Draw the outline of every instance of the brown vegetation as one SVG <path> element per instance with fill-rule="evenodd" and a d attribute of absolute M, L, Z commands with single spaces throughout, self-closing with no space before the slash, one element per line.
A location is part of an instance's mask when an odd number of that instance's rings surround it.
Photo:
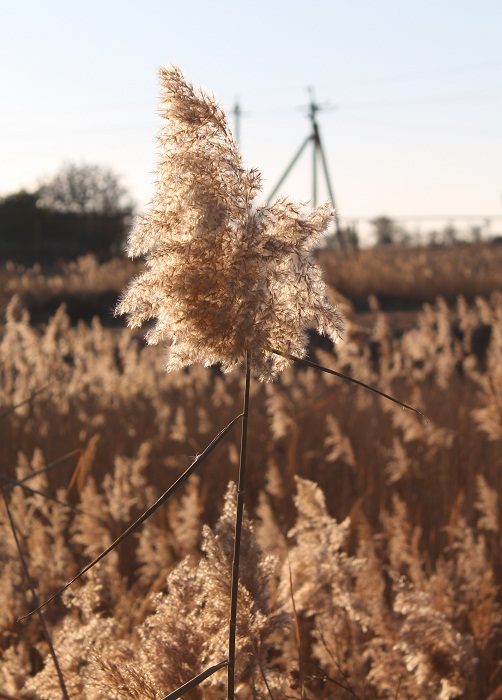
<path fill-rule="evenodd" d="M 338 308 L 331 303 L 312 252 L 330 217 L 326 206 L 308 213 L 284 199 L 262 208 L 254 204 L 259 175 L 244 168 L 217 101 L 187 83 L 178 68 L 161 69 L 163 122 L 155 196 L 129 236 L 128 254 L 146 256 L 146 270 L 130 284 L 118 307 L 134 328 L 147 322 L 147 342 L 169 341 L 167 351 L 149 347 L 125 329 L 106 329 L 97 318 L 75 324 L 62 306 L 44 323 L 31 319 L 25 301 L 43 298 L 44 280 L 39 271 L 6 285 L 7 306 L 0 336 L 0 436 L 5 447 L 0 457 L 3 504 L 0 514 L 0 619 L 1 639 L 0 696 L 35 700 L 119 698 L 265 698 L 465 698 L 500 697 L 500 454 L 502 434 L 502 294 L 498 291 L 469 305 L 463 296 L 451 308 L 442 297 L 424 306 L 408 326 L 397 328 L 380 309 L 381 288 L 372 287 L 372 322 L 361 324 L 347 300 L 335 298 L 348 320 L 345 343 L 312 348 L 326 369 L 350 374 L 416 406 L 414 410 L 311 368 L 291 367 L 292 354 L 303 356 L 308 327 L 337 342 L 344 327 Z M 88 277 L 108 295 L 116 262 L 102 271 L 89 257 L 69 267 L 71 278 L 61 282 L 82 298 Z M 188 465 L 199 470 L 166 503 L 170 485 Z M 249 470 L 248 515 L 244 518 L 244 472 Z M 48 294 L 59 286 L 57 276 L 47 283 Z M 240 453 L 233 425 L 241 424 Z M 25 283 L 24 300 L 13 293 Z M 380 260 L 380 280 L 389 276 Z"/>
<path fill-rule="evenodd" d="M 502 245 L 479 243 L 442 247 L 438 246 L 418 247 L 395 245 L 363 250 L 347 256 L 342 262 L 328 250 L 320 252 L 319 260 L 325 271 L 326 280 L 343 294 L 363 304 L 369 295 L 374 295 L 392 307 L 415 307 L 425 302 L 433 302 L 440 297 L 453 304 L 459 294 L 471 302 L 478 296 L 489 296 L 493 290 L 501 290 Z"/>
<path fill-rule="evenodd" d="M 502 296 L 497 293 L 468 305 L 461 297 L 452 309 L 442 300 L 422 308 L 398 334 L 376 305 L 362 324 L 346 302 L 349 330 L 336 352 L 317 350 L 317 359 L 411 403 L 428 415 L 428 422 L 378 397 L 310 369 L 288 369 L 277 383 L 252 386 L 248 463 L 250 523 L 245 526 L 238 644 L 237 697 L 357 698 L 482 698 L 500 692 L 500 524 L 497 499 L 501 489 L 502 391 Z M 1 469 L 10 509 L 39 598 L 43 601 L 109 543 L 160 494 L 240 409 L 242 373 L 225 374 L 197 367 L 165 375 L 163 350 L 146 346 L 127 330 L 105 329 L 99 321 L 72 324 L 63 307 L 44 325 L 33 325 L 21 300 L 11 298 L 1 330 Z M 187 489 L 44 613 L 71 698 L 160 698 L 197 673 L 224 658 L 234 497 L 226 484 L 236 478 L 238 431 L 216 449 Z M 2 574 L 0 692 L 17 698 L 60 698 L 57 676 L 36 617 L 15 621 L 33 607 L 5 510 L 2 506 L 0 543 Z M 219 698 L 224 690 L 222 673 L 217 673 L 186 697 Z M 33 491 L 11 486 L 8 477 L 19 481 L 77 449 L 81 451 L 25 482 Z M 92 283 L 119 275 L 118 269 L 95 266 Z M 38 291 L 55 284 L 38 272 L 25 272 Z M 37 296 L 20 277 L 9 289 L 24 286 L 25 300 Z M 76 293 L 77 267 L 66 291 Z M 55 496 L 59 502 L 46 500 L 39 492 Z"/>

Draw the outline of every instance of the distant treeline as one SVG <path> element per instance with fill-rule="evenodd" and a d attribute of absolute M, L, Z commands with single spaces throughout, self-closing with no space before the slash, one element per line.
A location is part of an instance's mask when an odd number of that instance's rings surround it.
<path fill-rule="evenodd" d="M 132 214 L 132 205 L 125 198 L 127 194 L 111 171 L 99 166 L 89 165 L 77 166 L 69 164 L 63 167 L 59 173 L 33 193 L 22 190 L 0 199 L 0 262 L 10 261 L 28 265 L 36 263 L 50 264 L 60 259 L 71 260 L 91 252 L 103 261 L 120 252 Z"/>
<path fill-rule="evenodd" d="M 0 202 L 0 258 L 2 262 L 9 260 L 28 265 L 35 263 L 49 264 L 59 259 L 71 260 L 90 252 L 94 253 L 99 259 L 104 260 L 119 252 L 126 233 L 129 217 L 122 214 L 84 214 L 56 212 L 38 208 L 36 202 L 36 198 L 33 194 L 24 193 Z"/>

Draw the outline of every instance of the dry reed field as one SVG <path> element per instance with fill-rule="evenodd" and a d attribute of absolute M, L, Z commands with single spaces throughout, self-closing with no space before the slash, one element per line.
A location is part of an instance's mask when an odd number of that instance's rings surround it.
<path fill-rule="evenodd" d="M 447 247 L 434 246 L 418 247 L 393 245 L 360 250 L 357 255 L 351 255 L 341 264 L 338 258 L 329 251 L 321 251 L 318 257 L 325 272 L 325 279 L 342 293 L 352 298 L 363 300 L 373 294 L 391 304 L 396 299 L 400 305 L 416 306 L 424 302 L 434 303 L 439 296 L 452 304 L 460 294 L 471 303 L 478 296 L 488 297 L 492 291 L 501 288 L 500 273 L 502 266 L 502 245 L 482 243 L 464 244 Z"/>
<path fill-rule="evenodd" d="M 417 408 L 427 419 L 363 388 L 299 363 L 284 362 L 273 381 L 258 381 L 275 373 L 263 335 L 247 327 L 210 351 L 226 353 L 231 372 L 201 365 L 203 346 L 191 357 L 178 354 L 179 367 L 165 373 L 166 348 L 145 344 L 142 333 L 98 319 L 80 320 L 67 312 L 74 299 L 115 298 L 142 266 L 114 260 L 101 266 L 90 257 L 51 272 L 5 267 L 1 274 L 4 309 L 0 329 L 0 466 L 3 500 L 0 504 L 0 697 L 34 700 L 128 698 L 159 700 L 182 696 L 174 691 L 209 670 L 183 697 L 216 700 L 228 694 L 226 673 L 232 565 L 235 561 L 236 484 L 242 463 L 242 438 L 235 424 L 179 490 L 93 568 L 43 608 L 42 616 L 27 614 L 49 598 L 111 544 L 158 499 L 242 410 L 243 389 L 249 387 L 245 514 L 242 521 L 233 696 L 242 699 L 496 699 L 502 697 L 499 495 L 502 483 L 502 292 L 495 281 L 486 295 L 462 297 L 463 277 L 458 278 L 454 304 L 439 296 L 404 318 L 381 310 L 375 297 L 363 316 L 333 287 L 327 293 L 346 321 L 343 341 L 334 345 L 315 337 L 308 356 L 323 366 L 354 377 Z M 378 265 L 367 250 L 360 268 L 362 295 L 384 293 L 373 285 Z M 249 385 L 238 360 L 240 337 L 247 337 L 259 364 Z M 332 252 L 322 263 L 327 279 L 358 261 Z M 448 271 L 453 290 L 455 266 L 445 253 L 440 259 Z M 272 336 L 275 320 L 264 316 L 263 326 Z M 180 288 L 191 304 L 192 288 Z M 64 296 L 69 303 L 51 311 Z M 422 301 L 418 283 L 413 298 Z M 286 214 L 276 211 L 273 225 Z"/>

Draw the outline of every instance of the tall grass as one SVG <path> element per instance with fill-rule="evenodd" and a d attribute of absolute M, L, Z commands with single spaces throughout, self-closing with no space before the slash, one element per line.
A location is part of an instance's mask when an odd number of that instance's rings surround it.
<path fill-rule="evenodd" d="M 345 260 L 343 265 L 339 264 L 334 254 L 328 250 L 319 252 L 318 260 L 325 272 L 325 279 L 341 293 L 363 303 L 371 295 L 405 306 L 416 306 L 425 302 L 434 303 L 439 296 L 449 303 L 455 303 L 459 292 L 471 303 L 479 296 L 488 297 L 493 291 L 501 290 L 500 271 L 502 263 L 502 245 L 479 243 L 443 247 L 436 246 L 420 247 L 393 245 L 359 251 Z"/>
<path fill-rule="evenodd" d="M 307 697 L 351 697 L 348 686 L 359 697 L 439 697 L 444 679 L 454 667 L 464 698 L 488 697 L 502 683 L 497 671 L 500 639 L 500 523 L 497 496 L 500 492 L 500 349 L 502 301 L 498 295 L 469 307 L 461 300 L 452 311 L 444 303 L 422 309 L 411 328 L 397 336 L 380 311 L 361 327 L 353 316 L 345 340 L 334 352 L 318 351 L 318 360 L 413 400 L 430 418 L 427 425 L 388 402 L 309 369 L 288 369 L 273 384 L 252 383 L 246 500 L 255 522 L 253 551 L 275 567 L 267 576 L 254 558 L 247 564 L 260 580 L 246 583 L 254 591 L 243 594 L 257 617 L 237 643 L 250 645 L 241 658 L 241 696 L 255 682 L 257 697 L 269 697 L 261 671 L 275 696 L 300 696 L 298 655 L 302 658 Z M 163 350 L 144 346 L 126 330 L 106 330 L 97 322 L 72 326 L 63 309 L 44 327 L 34 327 L 14 298 L 2 330 L 1 406 L 19 404 L 55 376 L 45 391 L 1 419 L 1 474 L 22 480 L 69 453 L 68 457 L 24 484 L 80 507 L 77 513 L 19 487 L 7 489 L 11 509 L 21 530 L 23 550 L 40 599 L 46 599 L 108 545 L 169 486 L 211 439 L 238 411 L 243 379 L 239 372 L 225 375 L 195 366 L 188 372 L 163 373 Z M 233 432 L 201 466 L 199 478 L 97 568 L 83 586 L 45 610 L 71 697 L 111 697 L 121 673 L 124 697 L 134 697 L 135 672 L 149 659 L 148 673 L 157 699 L 227 655 L 220 622 L 227 619 L 228 575 L 231 559 L 233 494 L 227 503 L 224 538 L 219 524 L 227 483 L 234 478 L 239 452 L 239 436 Z M 0 691 L 19 697 L 58 698 L 57 677 L 36 619 L 15 623 L 31 606 L 5 513 L 1 524 L 3 662 L 0 667 Z M 457 647 L 423 649 L 433 619 L 450 626 L 477 664 L 452 661 L 461 653 Z M 333 561 L 325 560 L 334 523 L 344 523 L 344 538 L 334 555 L 354 567 L 336 589 L 319 578 L 321 570 L 333 576 Z M 313 510 L 308 497 L 326 500 L 309 529 L 321 539 L 301 545 L 296 530 L 300 508 Z M 407 595 L 423 593 L 423 624 L 400 612 L 404 599 L 397 584 L 409 586 Z M 200 548 L 202 522 L 216 528 L 219 560 Z M 221 612 L 205 612 L 209 603 L 197 587 L 214 579 L 209 597 L 220 597 Z M 333 611 L 347 594 L 356 608 L 333 626 Z M 436 656 L 451 664 L 432 673 L 409 660 L 416 657 L 434 666 Z M 225 687 L 206 680 L 200 698 L 220 697 Z M 158 621 L 163 647 L 141 647 Z M 475 342 L 480 325 L 491 328 L 484 349 Z M 296 606 L 301 645 L 296 642 L 291 596 Z M 172 622 L 154 612 L 168 604 Z M 297 492 L 299 478 L 318 484 Z M 142 679 L 137 697 L 148 697 Z M 243 562 L 247 561 L 251 541 L 244 547 Z M 269 622 L 275 631 L 264 637 Z"/>
<path fill-rule="evenodd" d="M 339 300 L 348 320 L 345 342 L 315 353 L 324 365 L 412 403 L 430 418 L 426 424 L 417 414 L 314 369 L 288 366 L 287 356 L 304 353 L 304 327 L 313 325 L 336 340 L 342 327 L 339 314 L 328 301 L 311 250 L 328 219 L 324 208 L 308 216 L 285 201 L 258 211 L 252 205 L 258 174 L 244 171 L 220 110 L 211 98 L 194 92 L 176 69 L 162 73 L 167 124 L 162 134 L 159 177 L 150 215 L 139 221 L 129 241 L 129 253 L 147 255 L 146 271 L 132 282 L 119 307 L 136 326 L 155 317 L 147 347 L 127 330 L 104 329 L 98 320 L 73 326 L 63 306 L 43 327 L 32 323 L 19 296 L 9 300 L 1 335 L 0 393 L 2 450 L 0 465 L 4 503 L 0 524 L 2 664 L 0 668 L 0 696 L 38 698 L 227 698 L 494 698 L 500 691 L 500 468 L 502 429 L 502 295 L 468 304 L 461 297 L 453 309 L 442 300 L 424 306 L 410 325 L 397 333 L 374 301 L 372 323 L 361 325 L 347 302 Z M 45 640 L 35 617 L 24 617 L 33 604 L 26 595 L 23 571 L 39 600 L 54 599 L 44 610 Z M 248 371 L 228 374 L 194 365 L 218 362 L 227 371 L 246 359 Z M 154 343 L 170 337 L 169 374 L 161 371 L 165 359 Z M 35 271 L 31 283 L 43 287 L 43 277 Z M 231 428 L 242 421 L 241 439 Z M 244 409 L 239 413 L 238 398 L 244 391 Z M 250 380 L 276 377 L 274 384 Z"/>

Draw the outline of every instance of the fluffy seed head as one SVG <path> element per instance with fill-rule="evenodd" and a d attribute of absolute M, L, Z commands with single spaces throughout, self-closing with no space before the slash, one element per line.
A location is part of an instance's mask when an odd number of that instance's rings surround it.
<path fill-rule="evenodd" d="M 162 127 L 159 137 L 159 158 L 155 192 L 147 214 L 139 219 L 129 237 L 127 252 L 130 257 L 146 256 L 146 270 L 132 282 L 117 307 L 117 314 L 128 314 L 129 326 L 136 327 L 153 318 L 156 322 L 146 336 L 150 344 L 170 340 L 167 370 L 176 369 L 199 361 L 207 365 L 220 363 L 226 372 L 242 361 L 247 349 L 252 352 L 254 372 L 262 379 L 270 379 L 289 363 L 273 353 L 271 349 L 302 356 L 305 351 L 305 329 L 314 328 L 337 341 L 344 327 L 340 314 L 326 299 L 326 289 L 312 254 L 313 248 L 330 221 L 332 213 L 327 205 L 306 213 L 298 206 L 283 198 L 269 206 L 257 207 L 254 200 L 260 188 L 260 174 L 254 169 L 244 169 L 236 144 L 228 128 L 226 118 L 214 98 L 201 91 L 196 92 L 177 67 L 160 69 Z"/>

